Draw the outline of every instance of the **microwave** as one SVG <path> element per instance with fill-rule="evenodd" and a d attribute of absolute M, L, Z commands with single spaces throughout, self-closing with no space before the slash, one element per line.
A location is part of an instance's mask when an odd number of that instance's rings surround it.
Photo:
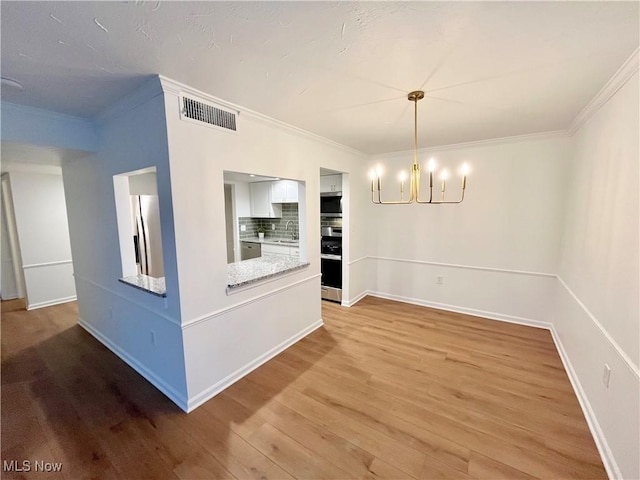
<path fill-rule="evenodd" d="M 321 216 L 326 217 L 342 217 L 342 192 L 324 192 L 320 194 L 320 212 Z"/>

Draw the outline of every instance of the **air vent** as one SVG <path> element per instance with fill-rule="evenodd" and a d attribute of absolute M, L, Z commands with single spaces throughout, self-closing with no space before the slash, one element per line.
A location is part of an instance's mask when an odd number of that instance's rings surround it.
<path fill-rule="evenodd" d="M 226 130 L 236 131 L 236 113 L 224 110 L 197 100 L 183 96 L 182 99 L 182 116 L 187 118 L 213 126 L 222 128 Z"/>

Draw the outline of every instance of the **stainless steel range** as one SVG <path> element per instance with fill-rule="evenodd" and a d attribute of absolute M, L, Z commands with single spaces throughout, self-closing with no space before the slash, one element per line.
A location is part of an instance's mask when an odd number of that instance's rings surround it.
<path fill-rule="evenodd" d="M 337 302 L 341 302 L 342 296 L 342 228 L 328 227 L 322 227 L 321 248 L 321 274 L 322 272 L 321 288 L 322 298 L 328 300 Z"/>

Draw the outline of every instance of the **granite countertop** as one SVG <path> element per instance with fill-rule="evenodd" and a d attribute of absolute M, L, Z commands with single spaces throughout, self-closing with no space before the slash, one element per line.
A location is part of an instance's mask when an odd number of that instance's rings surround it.
<path fill-rule="evenodd" d="M 139 289 L 161 297 L 166 297 L 165 277 L 156 278 L 141 274 L 139 275 L 123 277 L 118 280 L 121 282 L 127 284 Z"/>
<path fill-rule="evenodd" d="M 243 238 L 239 240 L 242 242 L 257 243 L 264 244 L 281 245 L 297 247 L 299 246 L 299 240 L 292 240 L 291 238 L 283 237 L 265 237 L 264 239 L 260 239 L 257 237 L 252 237 L 250 238 Z"/>
<path fill-rule="evenodd" d="M 265 256 L 239 262 L 228 264 L 228 290 L 230 290 L 282 274 L 304 268 L 310 263 L 301 261 L 296 257 L 291 257 L 283 255 L 273 255 L 271 256 Z"/>

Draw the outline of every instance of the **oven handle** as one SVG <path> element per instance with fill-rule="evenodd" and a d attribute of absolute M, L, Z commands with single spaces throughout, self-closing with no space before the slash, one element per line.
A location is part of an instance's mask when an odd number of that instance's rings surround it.
<path fill-rule="evenodd" d="M 341 261 L 341 257 L 340 255 L 328 254 L 321 254 L 320 257 L 321 259 L 330 260 Z"/>

